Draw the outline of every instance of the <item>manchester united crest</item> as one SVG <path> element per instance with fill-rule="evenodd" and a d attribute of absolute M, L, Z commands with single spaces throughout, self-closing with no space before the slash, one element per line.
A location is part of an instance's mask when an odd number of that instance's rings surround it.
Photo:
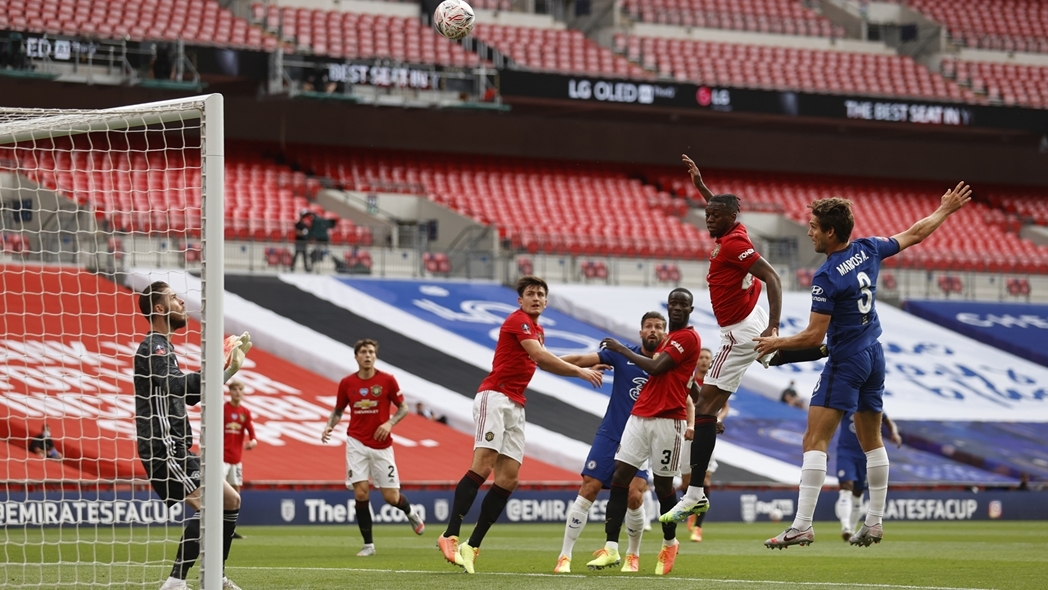
<path fill-rule="evenodd" d="M 374 385 L 376 386 L 371 387 L 371 394 L 376 397 L 379 397 L 382 393 L 383 388 L 379 385 Z"/>
<path fill-rule="evenodd" d="M 485 433 L 484 437 L 487 442 L 489 442 L 493 441 L 494 436 L 494 432 L 488 431 L 490 432 Z"/>

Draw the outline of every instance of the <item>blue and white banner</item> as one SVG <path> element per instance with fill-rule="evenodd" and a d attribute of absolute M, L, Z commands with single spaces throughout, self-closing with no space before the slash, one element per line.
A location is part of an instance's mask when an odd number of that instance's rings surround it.
<path fill-rule="evenodd" d="M 31 528 L 59 526 L 179 525 L 183 513 L 181 504 L 168 509 L 157 498 L 146 499 L 143 492 L 73 496 L 66 494 L 10 494 L 6 502 L 0 502 L 0 523 L 6 527 Z M 1048 492 L 989 491 L 977 493 L 966 491 L 889 491 L 885 512 L 886 521 L 909 520 L 1048 520 Z M 355 501 L 351 490 L 330 491 L 243 490 L 239 525 L 316 525 L 351 524 L 356 522 Z M 797 491 L 789 489 L 774 491 L 718 491 L 707 517 L 710 522 L 751 522 L 775 520 L 790 521 L 795 514 Z M 577 494 L 575 490 L 554 491 L 522 490 L 513 493 L 498 523 L 563 523 Z M 408 500 L 431 526 L 448 522 L 454 490 L 428 491 L 405 490 Z M 407 524 L 407 518 L 400 510 L 385 503 L 380 493 L 374 492 L 370 498 L 374 524 Z M 820 497 L 815 517 L 816 521 L 835 521 L 834 504 L 838 495 L 836 491 L 824 491 Z M 589 521 L 597 523 L 604 521 L 608 492 L 602 492 L 590 511 Z M 476 522 L 481 502 L 479 497 L 466 519 L 467 524 Z"/>
<path fill-rule="evenodd" d="M 1048 368 L 971 339 L 888 305 L 878 305 L 877 309 L 883 329 L 881 340 L 885 350 L 887 373 L 884 409 L 896 420 L 951 420 L 1048 422 Z M 646 311 L 664 306 L 670 288 L 608 287 L 581 285 L 559 285 L 550 291 L 551 306 L 614 332 L 628 334 L 634 321 Z M 777 399 L 790 380 L 795 380 L 799 394 L 808 397 L 815 387 L 825 362 L 820 361 L 764 369 L 756 365 L 747 371 L 743 383 L 745 387 Z M 806 328 L 810 316 L 811 300 L 808 293 L 784 293 L 781 334 L 794 334 Z M 719 342 L 719 330 L 712 315 L 708 291 L 696 291 L 692 321 L 706 346 L 715 350 Z"/>
<path fill-rule="evenodd" d="M 911 313 L 979 341 L 1048 367 L 1048 352 L 1042 344 L 1048 335 L 1048 305 L 1013 303 L 954 302 L 948 301 L 918 301 L 906 301 L 905 308 Z"/>
<path fill-rule="evenodd" d="M 185 509 L 181 502 L 170 507 L 149 491 L 121 492 L 83 492 L 60 490 L 28 494 L 8 493 L 0 505 L 0 525 L 7 527 L 70 526 L 88 525 L 99 526 L 153 525 L 163 524 L 176 525 L 182 522 Z"/>
<path fill-rule="evenodd" d="M 444 281 L 439 282 L 395 279 L 376 280 L 353 278 L 339 278 L 339 282 L 384 303 L 406 312 L 427 323 L 469 340 L 487 349 L 487 364 L 489 368 L 502 324 L 507 316 L 520 309 L 517 293 L 506 287 L 493 283 Z M 550 307 L 542 315 L 539 321 L 545 332 L 545 348 L 556 355 L 579 354 L 597 351 L 600 343 L 607 333 Z M 600 390 L 606 396 L 611 396 L 611 380 L 607 379 Z M 640 318 L 638 315 L 632 341 L 639 342 Z M 580 381 L 562 378 L 571 385 L 578 386 Z"/>

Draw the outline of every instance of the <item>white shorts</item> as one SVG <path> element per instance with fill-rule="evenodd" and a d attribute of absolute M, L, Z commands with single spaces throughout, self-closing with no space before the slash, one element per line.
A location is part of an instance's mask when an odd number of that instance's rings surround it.
<path fill-rule="evenodd" d="M 486 448 L 494 450 L 522 464 L 524 456 L 525 440 L 525 411 L 524 407 L 512 401 L 503 393 L 488 390 L 476 393 L 473 408 L 473 415 L 475 423 L 475 437 L 474 448 Z"/>
<path fill-rule="evenodd" d="M 238 487 L 242 486 L 243 482 L 242 469 L 242 463 L 233 464 L 227 463 L 223 463 L 224 475 L 224 480 L 233 486 Z"/>
<path fill-rule="evenodd" d="M 680 471 L 682 475 L 687 475 L 692 473 L 691 460 L 691 441 L 684 440 L 682 442 L 683 446 L 681 454 L 680 465 Z M 707 472 L 712 473 L 716 471 L 718 467 L 715 457 L 711 457 L 709 464 L 706 470 Z"/>
<path fill-rule="evenodd" d="M 370 480 L 375 487 L 381 488 L 400 489 L 399 473 L 396 467 L 393 446 L 382 449 L 375 449 L 367 446 L 353 437 L 346 437 L 346 488 L 352 488 L 355 483 Z"/>
<path fill-rule="evenodd" d="M 684 444 L 683 435 L 686 428 L 686 421 L 681 419 L 659 418 L 645 418 L 631 415 L 627 421 L 615 459 L 641 469 L 646 460 L 650 462 L 652 476 L 663 477 L 675 477 L 680 475 L 680 456 Z"/>
<path fill-rule="evenodd" d="M 758 304 L 742 322 L 721 328 L 720 346 L 704 379 L 703 385 L 712 385 L 724 391 L 734 393 L 739 387 L 746 371 L 758 357 L 755 346 L 754 338 L 759 337 L 768 326 L 768 313 Z"/>

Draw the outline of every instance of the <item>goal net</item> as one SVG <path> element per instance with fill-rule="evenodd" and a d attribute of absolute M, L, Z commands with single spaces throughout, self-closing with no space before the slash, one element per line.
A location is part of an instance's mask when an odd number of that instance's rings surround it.
<path fill-rule="evenodd" d="M 152 268 L 155 280 L 165 280 L 176 288 L 184 271 L 200 273 L 200 293 L 177 293 L 195 305 L 188 325 L 171 336 L 168 347 L 153 343 L 152 355 L 175 354 L 182 372 L 202 371 L 202 402 L 188 411 L 202 466 L 201 553 L 190 579 L 199 575 L 204 588 L 222 587 L 222 359 L 223 151 L 222 96 L 214 95 L 101 110 L 0 109 L 0 433 L 0 482 L 0 524 L 3 536 L 1 588 L 158 588 L 170 573 L 184 524 L 194 513 L 182 502 L 164 502 L 153 488 L 139 449 L 160 449 L 177 429 L 154 426 L 178 422 L 176 415 L 136 425 L 135 358 L 150 327 L 125 279 L 133 268 Z M 178 486 L 177 474 L 171 474 L 164 485 Z"/>

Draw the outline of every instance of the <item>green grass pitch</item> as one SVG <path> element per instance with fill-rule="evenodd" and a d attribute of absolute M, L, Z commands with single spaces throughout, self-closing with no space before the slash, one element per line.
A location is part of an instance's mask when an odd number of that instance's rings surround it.
<path fill-rule="evenodd" d="M 590 523 L 575 548 L 572 574 L 552 575 L 561 544 L 563 525 L 495 525 L 484 542 L 477 564 L 478 574 L 472 577 L 444 561 L 434 543 L 443 528 L 433 525 L 419 538 L 406 526 L 375 526 L 376 557 L 356 558 L 361 542 L 356 526 L 240 527 L 246 538 L 235 542 L 227 567 L 228 576 L 245 589 L 320 589 L 361 587 L 369 590 L 445 588 L 489 590 L 494 588 L 635 589 L 639 577 L 649 587 L 721 589 L 850 588 L 885 589 L 1048 589 L 1048 522 L 887 522 L 885 542 L 868 548 L 851 547 L 841 540 L 835 522 L 816 523 L 816 541 L 812 546 L 769 551 L 761 541 L 781 531 L 782 525 L 712 523 L 704 528 L 704 543 L 684 542 L 672 574 L 658 578 L 652 574 L 662 535 L 658 525 L 645 534 L 639 574 L 621 574 L 617 568 L 592 573 L 584 567 L 592 552 L 603 545 L 602 523 Z M 146 531 L 93 532 L 54 529 L 43 532 L 6 530 L 4 567 L 0 588 L 157 588 L 166 575 L 175 552 L 178 529 L 169 529 L 169 542 L 142 543 Z M 118 561 L 138 562 L 110 567 L 114 552 Z M 193 568 L 190 587 L 199 587 Z"/>

